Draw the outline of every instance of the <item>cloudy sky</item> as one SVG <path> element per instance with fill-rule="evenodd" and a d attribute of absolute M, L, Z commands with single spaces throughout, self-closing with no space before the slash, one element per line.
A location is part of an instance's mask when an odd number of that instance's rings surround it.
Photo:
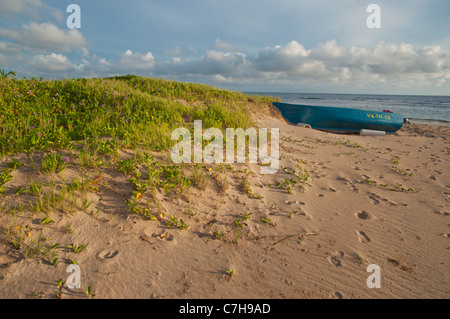
<path fill-rule="evenodd" d="M 450 0 L 314 0 L 130 0 L 126 1 L 86 0 L 0 0 L 0 69 L 16 71 L 19 77 L 43 77 L 47 79 L 109 76 L 119 74 L 133 74 L 209 84 L 235 90 L 258 92 L 290 92 L 420 94 L 450 95 Z M 71 13 L 65 12 L 72 2 L 81 8 L 81 28 L 68 29 L 67 20 Z M 368 28 L 367 21 L 372 12 L 367 12 L 367 7 L 373 3 L 380 7 L 380 28 Z"/>

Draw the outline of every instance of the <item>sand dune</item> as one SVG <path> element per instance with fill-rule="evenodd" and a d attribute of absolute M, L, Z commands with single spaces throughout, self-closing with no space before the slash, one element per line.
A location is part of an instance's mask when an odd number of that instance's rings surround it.
<path fill-rule="evenodd" d="M 273 175 L 259 175 L 259 164 L 235 164 L 232 169 L 206 171 L 208 181 L 203 190 L 194 184 L 182 197 L 157 191 L 150 207 L 164 216 L 159 220 L 148 220 L 129 212 L 122 196 L 130 196 L 133 190 L 123 174 L 112 170 L 102 173 L 111 187 L 89 193 L 88 200 L 91 204 L 86 210 L 70 214 L 49 214 L 54 223 L 46 225 L 40 224 L 45 214 L 15 213 L 5 209 L 0 216 L 3 233 L 0 245 L 0 298 L 56 298 L 58 289 L 62 298 L 86 298 L 85 287 L 90 286 L 96 298 L 419 298 L 449 298 L 449 233 L 450 180 L 449 175 L 449 126 L 406 125 L 396 136 L 380 137 L 332 134 L 289 125 L 273 117 L 259 118 L 260 127 L 280 127 L 280 171 Z M 59 259 L 56 266 L 50 265 L 51 256 L 41 254 L 33 258 L 24 258 L 24 249 L 14 249 L 9 240 L 17 235 L 17 225 L 31 234 L 25 235 L 24 244 L 36 238 L 41 231 L 46 244 L 60 243 L 53 251 Z M 27 196 L 13 193 L 18 187 L 29 184 L 30 173 L 42 179 L 33 172 L 28 155 L 11 156 L 22 161 L 25 165 L 13 171 L 13 179 L 7 185 L 3 203 L 26 202 Z M 81 289 L 72 289 L 57 286 L 58 280 L 68 279 L 67 266 L 75 260 L 81 270 Z M 381 270 L 381 288 L 368 288 L 366 283 L 369 264 L 377 264 Z M 190 225 L 186 229 L 168 226 L 171 216 Z M 66 168 L 56 179 L 70 179 L 77 174 L 74 168 Z M 74 243 L 88 245 L 84 251 L 77 253 L 65 248 Z M 251 192 L 246 192 L 241 185 L 245 175 Z M 12 158 L 6 158 L 0 164 L 2 169 Z M 289 178 L 298 182 L 290 189 Z M 295 176 L 304 177 L 303 184 Z"/>

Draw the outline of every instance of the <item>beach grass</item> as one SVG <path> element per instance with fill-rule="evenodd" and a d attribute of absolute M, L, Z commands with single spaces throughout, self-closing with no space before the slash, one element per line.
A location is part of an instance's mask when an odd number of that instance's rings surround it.
<path fill-rule="evenodd" d="M 216 88 L 207 85 L 187 83 L 128 75 L 108 78 L 78 79 L 48 81 L 41 78 L 19 79 L 4 76 L 0 78 L 0 150 L 1 157 L 18 152 L 57 149 L 73 149 L 75 141 L 90 141 L 90 147 L 94 147 L 99 153 L 114 153 L 118 148 L 168 150 L 174 143 L 170 138 L 170 133 L 174 128 L 184 127 L 192 129 L 192 120 L 202 120 L 204 128 L 214 127 L 219 129 L 232 128 L 247 128 L 253 126 L 248 104 L 265 109 L 270 108 L 271 98 L 255 96 Z"/>
<path fill-rule="evenodd" d="M 79 211 L 95 215 L 95 208 L 100 209 L 97 202 L 100 195 L 111 191 L 119 196 L 123 206 L 128 208 L 129 213 L 137 214 L 148 220 L 157 220 L 179 229 L 190 230 L 190 225 L 180 218 L 164 219 L 165 212 L 157 195 L 181 197 L 187 193 L 192 184 L 202 191 L 211 186 L 211 177 L 216 181 L 221 191 L 225 192 L 230 185 L 222 165 L 220 172 L 201 164 L 190 165 L 172 163 L 168 152 L 177 141 L 170 140 L 173 129 L 185 127 L 193 133 L 193 120 L 202 120 L 203 129 L 214 127 L 224 131 L 228 128 L 248 128 L 254 125 L 252 112 L 256 109 L 261 113 L 270 112 L 272 98 L 251 95 L 215 88 L 208 85 L 178 82 L 130 75 L 104 78 L 60 80 L 26 79 L 16 79 L 13 73 L 1 74 L 0 81 L 0 157 L 7 165 L 0 170 L 0 196 L 4 198 L 14 195 L 18 202 L 14 207 L 6 200 L 0 205 L 2 212 L 27 213 L 31 216 L 44 215 L 40 226 L 47 226 L 54 223 L 51 214 L 72 215 Z M 25 256 L 36 256 L 43 248 L 42 238 L 32 241 L 31 232 L 21 232 L 24 226 L 10 220 L 14 232 L 4 233 L 6 240 L 12 242 L 15 249 L 22 249 Z M 115 188 L 112 175 L 125 179 L 126 192 Z M 28 178 L 12 181 L 16 170 L 27 171 Z M 53 261 L 47 261 L 55 266 L 59 260 L 52 255 Z M 18 183 L 20 187 L 12 187 L 12 183 Z M 80 247 L 72 244 L 72 251 Z"/>

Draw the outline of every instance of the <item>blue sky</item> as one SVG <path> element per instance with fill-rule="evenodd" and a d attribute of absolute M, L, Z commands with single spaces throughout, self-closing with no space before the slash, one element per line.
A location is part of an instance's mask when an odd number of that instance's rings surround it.
<path fill-rule="evenodd" d="M 20 76 L 49 78 L 100 77 L 121 74 L 133 74 L 209 84 L 234 90 L 264 92 L 287 92 L 419 94 L 450 95 L 450 0 L 417 0 L 405 1 L 371 0 L 315 0 L 226 0 L 132 0 L 126 1 L 86 0 L 0 0 L 0 69 L 13 70 Z M 66 22 L 68 15 L 66 8 L 71 2 L 81 7 L 81 29 L 69 29 Z M 366 22 L 371 13 L 366 10 L 371 3 L 379 5 L 381 28 L 369 29 Z"/>

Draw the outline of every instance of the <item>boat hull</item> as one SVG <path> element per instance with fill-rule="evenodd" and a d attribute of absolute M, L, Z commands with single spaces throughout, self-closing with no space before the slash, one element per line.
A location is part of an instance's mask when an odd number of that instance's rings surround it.
<path fill-rule="evenodd" d="M 286 120 L 293 124 L 301 123 L 310 125 L 314 129 L 329 131 L 344 132 L 359 132 L 363 129 L 383 131 L 389 134 L 393 134 L 403 126 L 404 122 L 403 116 L 399 114 L 383 112 L 337 107 L 331 107 L 291 104 L 276 102 L 272 103 L 281 113 Z"/>

